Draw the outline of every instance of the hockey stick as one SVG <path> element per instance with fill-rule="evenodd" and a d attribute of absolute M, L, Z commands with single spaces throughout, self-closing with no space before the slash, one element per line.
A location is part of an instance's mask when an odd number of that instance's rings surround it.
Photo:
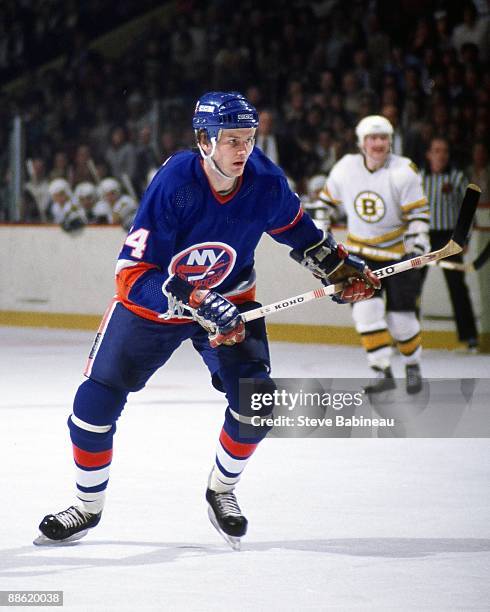
<path fill-rule="evenodd" d="M 469 184 L 465 193 L 456 225 L 450 240 L 443 248 L 417 257 L 402 261 L 374 271 L 375 275 L 381 279 L 457 254 L 463 250 L 477 206 L 481 191 L 477 185 Z M 323 287 L 255 309 L 242 313 L 241 317 L 244 322 L 248 322 L 276 312 L 280 312 L 306 302 L 332 295 L 341 291 L 345 286 L 342 282 L 334 285 Z"/>
<path fill-rule="evenodd" d="M 490 243 L 488 243 L 481 253 L 473 262 L 467 263 L 452 262 L 443 260 L 430 262 L 430 263 L 426 265 L 434 266 L 436 265 L 445 269 L 464 272 L 474 272 L 480 269 L 490 257 Z M 395 260 L 400 260 L 403 256 L 402 254 L 372 247 L 360 247 L 349 245 L 348 250 L 351 252 L 369 257 L 370 256 L 386 257 Z"/>
<path fill-rule="evenodd" d="M 87 167 L 94 180 L 96 185 L 99 185 L 101 181 L 101 178 L 98 171 L 92 158 L 90 158 L 87 162 Z"/>
<path fill-rule="evenodd" d="M 490 257 L 490 243 L 489 241 L 478 257 L 472 262 L 468 264 L 455 264 L 453 265 L 463 266 L 465 271 L 470 271 L 472 272 L 477 271 L 487 262 Z M 444 262 L 449 264 L 453 262 Z M 454 269 L 460 269 L 459 267 Z"/>
<path fill-rule="evenodd" d="M 124 172 L 121 176 L 121 180 L 129 196 L 137 203 L 139 199 L 137 195 L 131 180 L 128 174 Z"/>

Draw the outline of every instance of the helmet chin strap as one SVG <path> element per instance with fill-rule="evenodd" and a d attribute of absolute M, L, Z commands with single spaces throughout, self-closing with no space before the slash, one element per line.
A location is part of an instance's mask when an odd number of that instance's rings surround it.
<path fill-rule="evenodd" d="M 222 178 L 229 180 L 229 179 L 233 179 L 236 177 L 226 175 L 219 167 L 213 159 L 215 153 L 217 141 L 216 137 L 211 137 L 210 141 L 212 146 L 210 154 L 206 154 L 200 143 L 197 145 L 202 156 L 205 162 L 207 162 L 212 169 Z"/>

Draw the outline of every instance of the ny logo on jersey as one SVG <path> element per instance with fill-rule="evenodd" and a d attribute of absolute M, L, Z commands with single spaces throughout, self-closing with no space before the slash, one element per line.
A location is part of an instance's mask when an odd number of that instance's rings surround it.
<path fill-rule="evenodd" d="M 188 282 L 201 288 L 211 288 L 220 284 L 229 275 L 233 268 L 236 260 L 236 251 L 229 245 L 219 242 L 201 243 L 193 245 L 175 255 L 169 265 L 169 274 L 174 274 L 184 279 Z"/>
<path fill-rule="evenodd" d="M 386 207 L 381 196 L 374 192 L 368 191 L 363 191 L 356 196 L 354 202 L 354 208 L 358 216 L 364 221 L 370 223 L 375 223 L 381 220 L 384 216 L 386 212 Z"/>

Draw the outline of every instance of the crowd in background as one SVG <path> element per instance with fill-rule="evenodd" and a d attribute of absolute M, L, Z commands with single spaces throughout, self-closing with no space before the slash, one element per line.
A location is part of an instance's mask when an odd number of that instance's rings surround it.
<path fill-rule="evenodd" d="M 150 9 L 155 4 L 150 0 L 121 0 L 116 3 L 103 0 L 85 0 L 81 3 L 74 0 L 3 0 L 0 4 L 0 83 L 15 78 L 38 67 L 59 55 L 72 52 L 83 45 L 85 40 L 94 38 L 114 28 L 118 25 Z"/>
<path fill-rule="evenodd" d="M 25 181 L 36 189 L 42 184 L 48 198 L 50 180 L 65 179 L 73 191 L 81 183 L 96 184 L 108 176 L 116 179 L 126 193 L 138 199 L 155 170 L 172 152 L 195 146 L 190 121 L 197 96 L 208 90 L 239 90 L 260 110 L 261 121 L 256 143 L 285 170 L 300 195 L 306 193 L 311 176 L 325 175 L 343 154 L 357 151 L 354 127 L 363 116 L 374 113 L 384 114 L 395 125 L 393 151 L 409 156 L 418 166 L 424 165 L 426 151 L 432 137 L 444 135 L 449 141 L 452 163 L 483 180 L 489 181 L 490 101 L 490 24 L 485 2 L 463 3 L 358 1 L 346 3 L 334 0 L 256 2 L 247 0 L 234 5 L 224 0 L 204 4 L 191 0 L 176 2 L 174 16 L 164 25 L 155 22 L 135 39 L 119 60 L 112 60 L 88 46 L 97 32 L 86 14 L 104 2 L 6 2 L 2 12 L 38 4 L 38 15 L 28 23 L 45 26 L 44 36 L 66 57 L 63 67 L 36 73 L 29 61 L 36 43 L 42 47 L 42 31 L 26 55 L 17 62 L 17 77 L 25 67 L 29 84 L 14 93 L 0 95 L 0 221 L 9 221 L 5 199 L 10 185 L 6 142 L 13 115 L 23 117 L 27 164 Z M 49 201 L 42 212 L 31 187 L 24 190 L 23 221 L 49 221 Z M 62 45 L 44 21 L 50 5 L 63 6 L 62 19 Z M 119 22 L 135 13 L 134 1 L 119 2 Z M 17 12 L 16 30 L 20 30 L 23 12 Z M 0 50 L 0 70 L 6 70 Z M 139 1 L 140 8 L 150 4 Z"/>

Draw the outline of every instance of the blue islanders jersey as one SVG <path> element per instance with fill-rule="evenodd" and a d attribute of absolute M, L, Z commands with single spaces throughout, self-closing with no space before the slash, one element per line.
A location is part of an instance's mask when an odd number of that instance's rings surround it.
<path fill-rule="evenodd" d="M 199 154 L 190 151 L 177 153 L 166 161 L 157 173 L 144 195 L 133 224 L 119 256 L 116 271 L 118 298 L 126 307 L 141 316 L 163 323 L 189 322 L 189 317 L 174 317 L 162 288 L 171 275 L 177 275 L 195 286 L 216 290 L 235 303 L 253 300 L 255 295 L 254 252 L 263 233 L 267 233 L 277 240 L 294 248 L 302 248 L 318 242 L 323 236 L 302 209 L 298 196 L 292 192 L 282 171 L 255 147 L 249 158 L 233 192 L 223 197 L 213 189 L 203 169 L 203 162 Z"/>

